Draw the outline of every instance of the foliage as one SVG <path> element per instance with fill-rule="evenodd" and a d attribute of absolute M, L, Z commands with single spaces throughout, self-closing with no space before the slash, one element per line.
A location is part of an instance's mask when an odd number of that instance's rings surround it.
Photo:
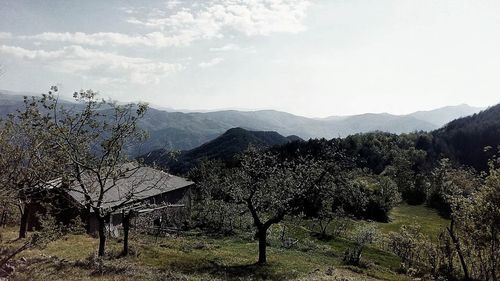
<path fill-rule="evenodd" d="M 488 161 L 492 156 L 499 152 L 498 147 L 500 143 L 499 137 L 500 133 L 500 103 L 477 114 L 452 121 L 442 128 L 433 132 L 433 154 L 438 157 L 442 155 L 447 158 L 451 159 L 454 163 L 471 167 L 479 171 L 489 171 Z M 491 150 L 486 151 L 483 149 L 490 146 Z"/>
<path fill-rule="evenodd" d="M 16 205 L 20 211 L 21 219 L 19 233 L 20 238 L 26 237 L 27 221 L 31 208 L 32 203 L 48 195 L 44 187 L 50 183 L 58 174 L 56 168 L 60 165 L 61 153 L 51 142 L 50 135 L 53 127 L 48 116 L 38 106 L 36 99 L 24 97 L 24 109 L 19 109 L 16 113 L 11 115 L 0 123 L 1 132 L 0 137 L 0 200 L 7 206 Z"/>
<path fill-rule="evenodd" d="M 389 249 L 391 251 L 401 258 L 401 268 L 405 271 L 409 270 L 410 268 L 414 266 L 414 262 L 420 260 L 422 241 L 424 241 L 424 236 L 421 231 L 421 226 L 415 224 L 411 225 L 404 225 L 400 228 L 399 232 L 390 232 L 387 237 L 387 246 Z"/>
<path fill-rule="evenodd" d="M 338 186 L 334 194 L 334 205 L 342 208 L 347 214 L 352 215 L 358 218 L 375 220 L 380 221 L 387 222 L 388 218 L 388 213 L 400 200 L 400 195 L 397 187 L 390 177 L 365 174 L 364 176 L 362 172 L 357 171 L 349 175 L 350 179 L 343 181 L 346 183 Z"/>
<path fill-rule="evenodd" d="M 97 93 L 91 90 L 75 92 L 73 96 L 77 105 L 68 108 L 63 104 L 59 103 L 57 87 L 52 87 L 48 94 L 44 94 L 41 99 L 33 99 L 33 108 L 47 112 L 45 119 L 50 123 L 51 127 L 49 142 L 62 156 L 57 171 L 63 175 L 62 179 L 63 183 L 84 196 L 86 209 L 89 215 L 91 209 L 96 215 L 98 220 L 100 241 L 99 250 L 99 255 L 104 255 L 105 240 L 104 221 L 111 211 L 103 207 L 109 199 L 106 195 L 118 180 L 129 177 L 139 169 L 140 165 L 131 165 L 127 152 L 130 147 L 143 140 L 146 134 L 138 128 L 138 120 L 143 117 L 147 109 L 147 104 L 135 104 L 119 105 L 112 102 L 106 102 L 97 98 Z M 122 205 L 134 199 L 135 189 L 124 191 Z"/>
<path fill-rule="evenodd" d="M 497 167 L 500 162 L 497 158 L 490 161 L 490 168 L 489 172 L 480 188 L 474 188 L 471 193 L 461 193 L 451 198 L 452 223 L 455 223 L 456 230 L 453 229 L 453 225 L 448 229 L 450 236 L 455 244 L 455 248 L 459 256 L 464 275 L 471 278 L 483 280 L 497 280 L 500 270 L 500 201 L 500 168 Z"/>
<path fill-rule="evenodd" d="M 359 226 L 351 233 L 353 245 L 349 248 L 348 248 L 344 254 L 343 261 L 347 264 L 359 266 L 360 265 L 363 249 L 370 244 L 376 239 L 378 233 L 375 227 L 371 223 L 366 225 Z"/>

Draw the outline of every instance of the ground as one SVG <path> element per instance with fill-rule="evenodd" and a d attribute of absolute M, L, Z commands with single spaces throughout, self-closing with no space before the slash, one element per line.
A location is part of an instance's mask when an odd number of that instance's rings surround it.
<path fill-rule="evenodd" d="M 50 243 L 43 249 L 35 249 L 23 252 L 17 257 L 15 274 L 11 276 L 12 280 L 264 280 L 413 280 L 396 272 L 400 262 L 397 257 L 374 246 L 367 248 L 363 255 L 367 266 L 363 268 L 342 265 L 342 255 L 349 245 L 348 240 L 338 239 L 327 241 L 319 241 L 311 235 L 311 228 L 288 221 L 285 228 L 291 237 L 295 237 L 300 241 L 295 247 L 284 249 L 271 239 L 271 245 L 268 249 L 268 265 L 261 267 L 254 265 L 257 255 L 257 245 L 250 236 L 226 237 L 209 237 L 204 235 L 155 238 L 150 236 L 134 236 L 132 240 L 132 256 L 124 258 L 119 256 L 121 245 L 119 240 L 110 239 L 107 248 L 108 255 L 103 261 L 94 258 L 97 247 L 97 239 L 84 235 L 70 235 Z M 404 223 L 414 221 L 421 223 L 425 232 L 432 236 L 448 223 L 431 210 L 421 206 L 400 205 L 391 212 L 391 223 L 377 225 L 381 232 L 396 230 Z M 1 247 L 14 247 L 23 241 L 15 241 L 16 228 L 6 228 L 1 230 L 2 238 Z"/>

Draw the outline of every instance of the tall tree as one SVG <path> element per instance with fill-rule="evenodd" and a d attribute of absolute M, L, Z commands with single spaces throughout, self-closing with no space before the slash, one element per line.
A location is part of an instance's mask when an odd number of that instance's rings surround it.
<path fill-rule="evenodd" d="M 88 214 L 94 213 L 98 222 L 99 246 L 98 255 L 102 257 L 105 253 L 106 236 L 105 224 L 112 211 L 107 205 L 117 198 L 107 196 L 117 185 L 120 180 L 135 177 L 134 181 L 138 182 L 124 190 L 122 188 L 118 204 L 114 204 L 114 210 L 136 199 L 137 187 L 141 186 L 140 181 L 147 180 L 144 175 L 137 174 L 141 167 L 138 163 L 133 163 L 128 154 L 129 149 L 143 140 L 146 135 L 138 126 L 139 119 L 143 117 L 147 109 L 147 104 L 131 104 L 123 105 L 98 99 L 96 91 L 88 90 L 75 92 L 73 96 L 76 103 L 71 106 L 60 104 L 57 97 L 58 88 L 52 87 L 50 92 L 41 99 L 40 103 L 43 107 L 51 112 L 51 116 L 54 127 L 52 139 L 63 155 L 65 160 L 61 165 L 67 178 L 71 182 L 70 187 L 72 191 L 80 193 L 85 199 L 85 204 Z M 151 189 L 158 182 L 154 179 L 151 183 Z"/>

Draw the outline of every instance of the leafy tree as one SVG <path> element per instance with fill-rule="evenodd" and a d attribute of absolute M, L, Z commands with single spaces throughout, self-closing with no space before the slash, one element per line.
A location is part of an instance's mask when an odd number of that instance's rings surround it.
<path fill-rule="evenodd" d="M 223 162 L 219 160 L 203 160 L 196 169 L 191 170 L 189 176 L 191 180 L 197 183 L 194 190 L 193 215 L 194 220 L 197 226 L 211 232 L 217 232 L 223 234 L 233 234 L 237 228 L 246 228 L 248 219 L 248 209 L 244 206 L 238 205 L 233 202 L 228 201 L 229 197 L 225 192 L 224 185 L 225 187 L 229 170 Z"/>
<path fill-rule="evenodd" d="M 411 225 L 405 225 L 401 226 L 399 232 L 393 232 L 389 233 L 388 238 L 388 248 L 394 253 L 401 258 L 402 264 L 402 269 L 407 270 L 413 266 L 415 262 L 420 260 L 420 248 L 424 240 L 424 237 L 421 231 L 421 226 L 416 224 Z"/>
<path fill-rule="evenodd" d="M 308 190 L 321 183 L 326 173 L 320 164 L 307 159 L 302 158 L 291 160 L 279 161 L 276 155 L 268 151 L 260 151 L 251 146 L 241 157 L 241 166 L 232 171 L 227 180 L 226 191 L 230 202 L 240 205 L 246 206 L 253 220 L 259 244 L 259 256 L 258 263 L 263 264 L 267 262 L 266 248 L 268 228 L 282 221 L 286 215 L 297 212 L 301 207 L 295 201 L 300 201 Z"/>
<path fill-rule="evenodd" d="M 138 120 L 144 116 L 147 109 L 147 104 L 132 104 L 122 105 L 97 99 L 97 92 L 90 90 L 75 92 L 73 96 L 77 105 L 68 108 L 58 102 L 56 87 L 52 87 L 51 91 L 39 101 L 39 105 L 51 113 L 50 117 L 54 128 L 51 132 L 51 139 L 62 154 L 64 161 L 60 166 L 64 169 L 62 172 L 71 184 L 71 189 L 75 192 L 81 193 L 85 199 L 85 207 L 88 213 L 93 212 L 98 219 L 99 248 L 98 252 L 99 256 L 103 256 L 105 252 L 106 235 L 105 230 L 105 222 L 113 210 L 105 206 L 117 199 L 107 195 L 121 179 L 132 178 L 141 167 L 137 162 L 133 164 L 127 153 L 131 146 L 140 143 L 145 137 L 145 133 L 138 128 Z M 141 185 L 138 181 L 136 185 L 127 190 L 122 189 L 121 202 L 113 207 L 117 209 L 136 199 L 137 187 Z"/>
<path fill-rule="evenodd" d="M 1 125 L 2 131 L 0 134 L 1 149 L 0 158 L 0 166 L 1 172 L 0 177 L 2 201 L 9 204 L 16 204 L 19 210 L 21 217 L 19 232 L 19 238 L 25 238 L 27 229 L 28 218 L 32 210 L 32 201 L 39 199 L 41 195 L 48 196 L 44 187 L 48 183 L 57 175 L 56 168 L 59 164 L 60 158 L 60 153 L 53 145 L 50 139 L 50 132 L 52 127 L 46 114 L 41 111 L 37 106 L 35 98 L 29 98 L 25 97 L 24 102 L 25 108 L 19 110 L 14 114 L 10 115 L 7 120 L 4 120 Z"/>
<path fill-rule="evenodd" d="M 387 221 L 389 212 L 396 204 L 400 202 L 400 194 L 397 186 L 391 178 L 386 176 L 374 175 L 366 174 L 366 171 L 352 171 L 348 177 L 342 185 L 338 185 L 334 192 L 334 206 L 341 207 L 348 214 L 361 219 L 370 219 L 380 221 Z"/>
<path fill-rule="evenodd" d="M 352 241 L 353 245 L 347 249 L 344 255 L 344 263 L 358 266 L 361 260 L 362 252 L 366 246 L 370 244 L 374 241 L 378 234 L 376 229 L 371 223 L 366 225 L 362 225 L 357 227 L 352 234 Z"/>
<path fill-rule="evenodd" d="M 453 243 L 460 262 L 465 279 L 473 278 L 480 280 L 498 280 L 500 266 L 500 208 L 499 204 L 500 200 L 500 170 L 498 166 L 500 163 L 499 159 L 490 161 L 490 170 L 482 185 L 478 187 L 470 183 L 466 184 L 471 189 L 466 192 L 455 193 L 450 199 L 451 203 L 451 223 L 447 230 Z M 463 175 L 456 175 L 463 185 Z"/>
<path fill-rule="evenodd" d="M 345 234 L 350 224 L 350 218 L 345 212 L 342 207 L 334 209 L 333 201 L 327 198 L 322 204 L 322 206 L 318 214 L 314 219 L 315 223 L 318 225 L 320 238 L 324 239 L 332 237 L 335 238 Z"/>

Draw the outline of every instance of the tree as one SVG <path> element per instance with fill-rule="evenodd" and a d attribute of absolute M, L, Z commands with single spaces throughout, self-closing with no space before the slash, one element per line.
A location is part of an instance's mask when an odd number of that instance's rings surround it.
<path fill-rule="evenodd" d="M 388 246 L 391 251 L 401 258 L 402 264 L 402 269 L 407 270 L 412 267 L 414 263 L 419 261 L 419 254 L 424 241 L 424 237 L 421 231 L 421 226 L 417 224 L 410 225 L 402 225 L 399 232 L 390 232 L 388 235 Z"/>
<path fill-rule="evenodd" d="M 194 192 L 193 216 L 196 226 L 200 227 L 208 231 L 223 234 L 233 234 L 237 228 L 247 227 L 249 223 L 248 210 L 245 206 L 239 205 L 228 201 L 228 197 L 224 188 L 230 172 L 226 167 L 222 161 L 212 160 L 204 160 L 195 169 L 191 170 L 189 176 L 192 181 L 197 183 Z"/>
<path fill-rule="evenodd" d="M 356 228 L 352 234 L 352 239 L 353 245 L 346 250 L 344 257 L 344 262 L 347 264 L 356 265 L 356 266 L 360 264 L 363 249 L 374 241 L 377 235 L 377 232 L 375 228 L 371 223 L 367 225 L 362 225 Z"/>
<path fill-rule="evenodd" d="M 2 197 L 7 200 L 11 204 L 15 202 L 19 209 L 21 216 L 19 232 L 19 238 L 25 238 L 27 229 L 28 218 L 31 214 L 31 204 L 33 200 L 38 199 L 39 195 L 48 196 L 44 186 L 57 175 L 56 168 L 59 163 L 59 151 L 55 148 L 50 140 L 50 131 L 52 127 L 46 114 L 39 109 L 35 98 L 29 98 L 25 97 L 24 102 L 25 106 L 23 110 L 19 110 L 2 123 L 0 164 L 1 172 L 0 176 Z"/>
<path fill-rule="evenodd" d="M 455 247 L 465 279 L 490 280 L 498 280 L 500 265 L 500 189 L 500 176 L 499 159 L 492 159 L 489 164 L 490 169 L 482 184 L 478 186 L 475 182 L 466 181 L 463 173 L 454 176 L 456 182 L 462 186 L 468 186 L 467 192 L 457 192 L 449 197 L 451 208 L 451 223 L 447 230 Z"/>
<path fill-rule="evenodd" d="M 314 219 L 318 226 L 320 231 L 319 234 L 321 239 L 326 239 L 331 237 L 335 238 L 340 236 L 344 234 L 347 230 L 350 224 L 350 219 L 341 206 L 334 210 L 333 202 L 329 199 L 326 199 L 322 204 L 322 206 L 316 218 Z"/>
<path fill-rule="evenodd" d="M 273 225 L 282 221 L 287 214 L 292 214 L 301 207 L 295 203 L 303 198 L 307 190 L 321 183 L 325 174 L 324 169 L 316 162 L 302 158 L 291 160 L 279 161 L 277 156 L 268 151 L 260 151 L 251 146 L 241 157 L 241 166 L 233 170 L 227 181 L 226 193 L 235 204 L 247 206 L 253 220 L 259 245 L 259 254 L 258 263 L 263 264 L 267 262 L 266 250 L 268 229 Z"/>
<path fill-rule="evenodd" d="M 105 253 L 106 236 L 105 231 L 105 221 L 110 215 L 112 211 L 135 200 L 138 191 L 135 186 L 140 186 L 141 180 L 151 180 L 150 188 L 154 188 L 161 179 L 147 179 L 145 175 L 138 175 L 142 165 L 135 163 L 129 158 L 128 152 L 131 147 L 140 143 L 145 137 L 145 133 L 138 128 L 138 120 L 144 116 L 147 109 L 147 104 L 132 104 L 122 105 L 97 99 L 97 92 L 90 90 L 75 92 L 73 96 L 76 104 L 68 108 L 64 105 L 59 103 L 57 96 L 58 91 L 57 87 L 52 87 L 50 92 L 39 100 L 39 105 L 50 112 L 50 117 L 54 128 L 51 132 L 51 139 L 56 147 L 61 151 L 64 161 L 60 165 L 67 181 L 71 182 L 70 187 L 72 191 L 80 193 L 85 199 L 85 206 L 88 215 L 95 214 L 98 222 L 99 246 L 98 255 L 102 257 Z M 109 203 L 113 203 L 108 195 L 121 179 L 131 178 L 137 175 L 137 184 L 121 190 L 120 203 L 112 205 L 114 209 L 108 208 Z"/>

